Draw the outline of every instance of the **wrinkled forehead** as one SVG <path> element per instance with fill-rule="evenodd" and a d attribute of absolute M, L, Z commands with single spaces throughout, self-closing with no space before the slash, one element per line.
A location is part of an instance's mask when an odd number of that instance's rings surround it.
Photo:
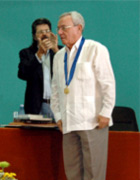
<path fill-rule="evenodd" d="M 69 25 L 73 25 L 72 17 L 69 15 L 65 16 L 63 16 L 59 19 L 58 24 L 58 28 L 60 26 Z"/>

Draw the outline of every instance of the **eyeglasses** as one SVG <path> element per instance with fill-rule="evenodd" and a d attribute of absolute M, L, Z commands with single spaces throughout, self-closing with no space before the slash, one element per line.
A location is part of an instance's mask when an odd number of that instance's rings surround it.
<path fill-rule="evenodd" d="M 35 33 L 39 34 L 48 33 L 52 32 L 48 29 L 44 30 L 41 30 Z"/>
<path fill-rule="evenodd" d="M 61 29 L 63 31 L 65 31 L 69 28 L 74 27 L 72 26 L 68 25 L 70 26 L 65 26 L 57 27 L 57 32 Z"/>

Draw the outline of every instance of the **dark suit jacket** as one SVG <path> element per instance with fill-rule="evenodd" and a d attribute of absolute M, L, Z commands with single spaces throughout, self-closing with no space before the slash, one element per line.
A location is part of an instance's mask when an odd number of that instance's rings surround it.
<path fill-rule="evenodd" d="M 27 82 L 26 86 L 25 99 L 24 103 L 25 113 L 28 114 L 39 114 L 40 110 L 41 110 L 41 106 L 43 98 L 43 73 L 42 64 L 38 62 L 37 58 L 36 58 L 35 54 L 37 51 L 37 47 L 35 47 L 35 48 L 31 46 L 31 47 L 24 49 L 19 52 L 20 62 L 18 68 L 18 77 L 21 79 L 26 81 Z M 51 79 L 53 75 L 53 61 L 54 53 L 51 49 L 50 51 L 50 63 Z M 58 47 L 61 48 L 61 46 Z"/>

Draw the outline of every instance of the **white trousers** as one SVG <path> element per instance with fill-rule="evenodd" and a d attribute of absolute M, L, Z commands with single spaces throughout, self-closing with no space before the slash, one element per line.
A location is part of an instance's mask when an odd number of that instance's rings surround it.
<path fill-rule="evenodd" d="M 108 143 L 108 126 L 107 128 L 101 129 L 96 129 L 84 131 L 74 131 L 70 133 L 66 134 L 63 135 L 63 151 L 64 163 L 65 171 L 67 178 L 67 180 L 105 180 L 106 174 L 107 157 Z"/>

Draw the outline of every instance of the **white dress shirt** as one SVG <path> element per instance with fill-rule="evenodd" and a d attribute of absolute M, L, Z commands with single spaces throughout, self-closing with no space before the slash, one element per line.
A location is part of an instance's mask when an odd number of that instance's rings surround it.
<path fill-rule="evenodd" d="M 41 63 L 42 63 L 43 71 L 43 86 L 44 84 L 43 89 L 44 87 L 43 91 L 44 89 L 43 94 L 43 99 L 50 99 L 51 93 L 51 84 L 50 86 L 51 82 L 50 67 L 50 55 L 49 50 L 47 53 L 42 56 L 41 61 L 39 59 L 36 53 L 37 60 Z"/>
<path fill-rule="evenodd" d="M 66 87 L 65 82 L 64 64 L 64 60 L 65 50 L 68 54 L 68 72 L 70 71 L 71 65 L 80 43 L 81 37 L 72 48 L 70 53 L 66 47 L 65 47 L 58 51 L 54 58 L 54 64 L 52 85 L 51 108 L 54 114 L 56 122 L 59 120 L 62 120 L 63 128 L 63 134 L 73 131 L 78 130 L 90 130 L 96 128 L 98 124 L 97 118 L 99 114 L 106 117 L 110 118 L 109 125 L 112 125 L 111 113 L 115 103 L 115 81 L 113 71 L 111 66 L 109 54 L 107 48 L 98 42 L 91 40 L 85 40 L 82 50 L 78 59 L 74 75 L 72 80 L 69 86 L 69 94 L 64 94 L 64 88 Z"/>

